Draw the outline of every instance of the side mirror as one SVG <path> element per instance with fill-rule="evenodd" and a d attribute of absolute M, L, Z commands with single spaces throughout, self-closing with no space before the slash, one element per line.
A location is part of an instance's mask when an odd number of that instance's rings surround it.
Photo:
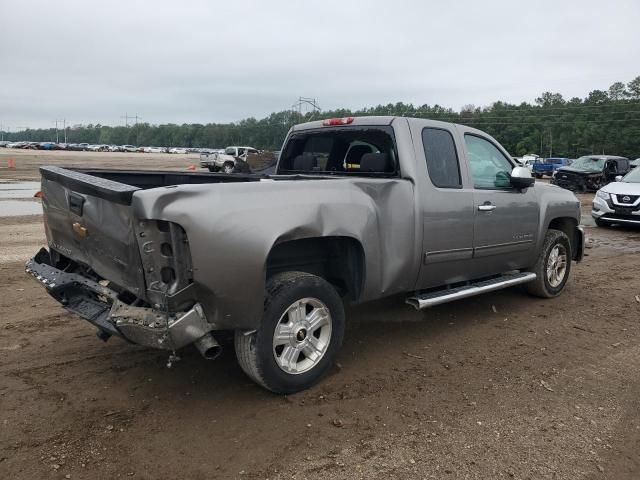
<path fill-rule="evenodd" d="M 617 182 L 621 182 L 623 177 L 622 175 L 618 175 L 615 177 L 615 181 Z"/>
<path fill-rule="evenodd" d="M 534 184 L 535 180 L 531 173 L 529 169 L 525 167 L 516 167 L 512 170 L 510 179 L 512 187 L 519 189 L 524 189 L 529 187 Z"/>

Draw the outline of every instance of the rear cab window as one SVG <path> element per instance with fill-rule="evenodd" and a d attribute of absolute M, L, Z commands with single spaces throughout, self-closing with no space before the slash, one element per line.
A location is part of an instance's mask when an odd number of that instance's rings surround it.
<path fill-rule="evenodd" d="M 357 176 L 398 176 L 399 172 L 397 151 L 392 126 L 341 126 L 300 131 L 293 133 L 281 154 L 278 170 L 278 174 L 293 174 L 297 173 Z"/>
<path fill-rule="evenodd" d="M 458 156 L 452 134 L 448 131 L 443 129 L 427 127 L 422 130 L 422 138 L 426 161 L 428 174 L 434 186 L 441 188 L 462 188 L 462 182 Z"/>

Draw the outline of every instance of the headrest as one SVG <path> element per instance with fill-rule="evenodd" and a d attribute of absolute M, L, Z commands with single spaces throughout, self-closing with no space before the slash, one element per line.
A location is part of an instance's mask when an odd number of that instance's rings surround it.
<path fill-rule="evenodd" d="M 347 155 L 346 162 L 348 164 L 359 164 L 361 160 L 363 155 L 371 152 L 371 148 L 366 145 L 354 145 L 349 151 Z"/>
<path fill-rule="evenodd" d="M 393 167 L 386 153 L 367 153 L 362 156 L 360 163 L 360 172 L 393 172 Z"/>
<path fill-rule="evenodd" d="M 306 171 L 312 171 L 317 165 L 317 159 L 311 152 L 306 152 L 294 158 L 293 163 L 293 170 Z"/>

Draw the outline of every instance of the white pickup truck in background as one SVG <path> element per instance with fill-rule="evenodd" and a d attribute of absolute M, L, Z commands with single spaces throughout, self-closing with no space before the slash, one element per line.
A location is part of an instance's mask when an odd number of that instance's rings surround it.
<path fill-rule="evenodd" d="M 203 168 L 207 168 L 212 172 L 216 172 L 221 171 L 225 173 L 232 173 L 236 165 L 236 160 L 239 159 L 245 161 L 248 154 L 259 154 L 258 150 L 252 147 L 242 146 L 230 146 L 225 148 L 224 152 L 202 153 L 200 157 L 200 166 Z"/>

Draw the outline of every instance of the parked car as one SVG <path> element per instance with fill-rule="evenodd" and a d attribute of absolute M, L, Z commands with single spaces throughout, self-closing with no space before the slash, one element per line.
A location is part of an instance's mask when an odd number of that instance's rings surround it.
<path fill-rule="evenodd" d="M 135 152 L 137 151 L 137 147 L 132 145 L 124 145 L 121 147 L 123 152 Z"/>
<path fill-rule="evenodd" d="M 200 159 L 200 164 L 202 168 L 207 168 L 212 172 L 216 172 L 221 171 L 225 173 L 233 173 L 236 167 L 236 160 L 240 159 L 246 162 L 246 158 L 248 154 L 256 154 L 260 152 L 252 147 L 246 147 L 230 146 L 225 149 L 223 153 L 201 154 Z"/>
<path fill-rule="evenodd" d="M 631 167 L 628 159 L 624 157 L 605 155 L 591 155 L 578 158 L 570 166 L 558 168 L 551 180 L 551 183 L 567 189 L 580 192 L 591 191 L 595 191 L 614 180 L 616 176 L 628 173 Z"/>
<path fill-rule="evenodd" d="M 409 305 L 419 309 L 523 283 L 534 296 L 548 298 L 560 295 L 569 277 L 572 260 L 580 261 L 585 241 L 580 224 L 580 204 L 573 193 L 535 181 L 527 168 L 519 167 L 493 137 L 467 126 L 400 117 L 348 117 L 295 125 L 288 134 L 273 177 L 185 172 L 126 171 L 84 168 L 41 167 L 44 221 L 49 247 L 38 252 L 25 267 L 61 305 L 95 325 L 102 340 L 117 335 L 137 344 L 173 351 L 193 343 L 205 358 L 214 358 L 221 351 L 216 336 L 234 330 L 236 355 L 244 372 L 262 387 L 284 395 L 310 387 L 331 367 L 342 342 L 345 326 L 343 302 L 358 303 L 405 293 Z"/>
<path fill-rule="evenodd" d="M 25 142 L 10 142 L 6 144 L 6 148 L 21 148 L 27 143 Z"/>
<path fill-rule="evenodd" d="M 168 149 L 168 153 L 175 154 L 187 154 L 188 152 L 186 148 L 175 147 Z"/>
<path fill-rule="evenodd" d="M 167 152 L 166 148 L 162 147 L 148 146 L 150 147 L 145 147 L 144 150 L 145 153 L 165 153 Z"/>
<path fill-rule="evenodd" d="M 597 191 L 592 204 L 592 216 L 598 226 L 602 227 L 614 224 L 633 225 L 640 226 L 640 169 L 633 169 L 623 177 L 619 175 L 614 182 L 608 184 Z"/>
<path fill-rule="evenodd" d="M 533 162 L 532 167 L 532 172 L 536 178 L 541 178 L 545 175 L 551 176 L 557 169 L 563 166 L 567 166 L 571 165 L 571 160 L 567 158 L 561 157 L 548 157 L 550 158 L 540 159 L 540 158 Z"/>
<path fill-rule="evenodd" d="M 89 145 L 84 148 L 84 150 L 88 151 L 101 152 L 109 151 L 109 147 L 108 145 L 100 144 L 97 144 L 93 145 Z"/>
<path fill-rule="evenodd" d="M 535 154 L 527 154 L 521 157 L 520 158 L 520 162 L 531 171 L 532 169 L 533 163 L 534 163 L 539 159 L 541 159 L 541 157 Z"/>

